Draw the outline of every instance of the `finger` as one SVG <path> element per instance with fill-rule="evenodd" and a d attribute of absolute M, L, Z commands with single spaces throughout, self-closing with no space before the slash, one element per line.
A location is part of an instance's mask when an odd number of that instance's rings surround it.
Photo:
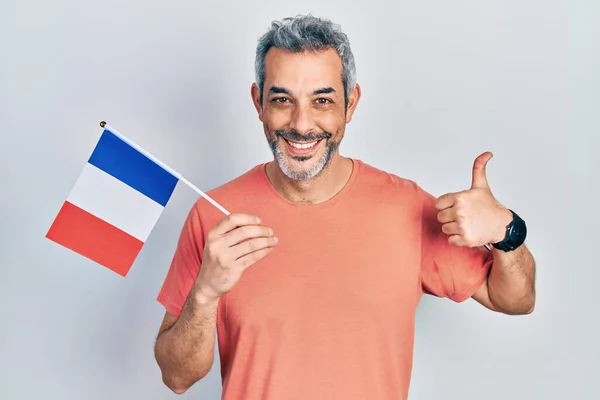
<path fill-rule="evenodd" d="M 448 243 L 454 246 L 461 247 L 465 246 L 465 244 L 463 238 L 459 235 L 450 235 L 448 238 Z"/>
<path fill-rule="evenodd" d="M 455 209 L 453 208 L 448 208 L 441 211 L 437 214 L 437 218 L 440 223 L 444 224 L 454 222 L 456 221 Z"/>
<path fill-rule="evenodd" d="M 274 247 L 267 247 L 256 251 L 252 252 L 241 257 L 235 262 L 244 269 L 248 268 L 271 253 Z"/>
<path fill-rule="evenodd" d="M 256 216 L 248 214 L 240 213 L 232 213 L 220 220 L 211 231 L 215 234 L 221 235 L 226 233 L 238 227 L 247 225 L 260 224 L 261 220 Z"/>
<path fill-rule="evenodd" d="M 486 166 L 488 162 L 494 155 L 490 152 L 485 152 L 478 156 L 475 160 L 473 165 L 472 178 L 472 188 L 488 188 L 488 183 L 486 175 Z"/>
<path fill-rule="evenodd" d="M 222 237 L 225 246 L 231 247 L 249 239 L 261 237 L 268 237 L 273 236 L 273 230 L 268 227 L 260 225 L 246 225 L 248 226 L 243 226 L 230 231 Z"/>
<path fill-rule="evenodd" d="M 457 235 L 461 233 L 458 222 L 450 222 L 448 223 L 444 223 L 442 226 L 442 232 L 448 235 Z"/>
<path fill-rule="evenodd" d="M 236 260 L 256 251 L 262 250 L 266 248 L 273 247 L 277 244 L 278 238 L 274 236 L 270 237 L 263 237 L 250 239 L 234 246 L 230 249 L 231 253 L 231 257 Z"/>
<path fill-rule="evenodd" d="M 447 193 L 437 198 L 436 203 L 435 205 L 438 210 L 441 210 L 449 208 L 453 206 L 456 200 L 456 194 L 454 193 Z"/>

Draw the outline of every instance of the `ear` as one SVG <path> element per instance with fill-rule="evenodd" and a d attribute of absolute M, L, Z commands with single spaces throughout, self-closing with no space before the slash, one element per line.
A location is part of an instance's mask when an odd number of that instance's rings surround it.
<path fill-rule="evenodd" d="M 258 114 L 258 117 L 261 122 L 263 122 L 263 114 L 262 105 L 260 99 L 260 91 L 257 84 L 253 83 L 251 87 L 251 95 L 253 103 Z"/>
<path fill-rule="evenodd" d="M 361 96 L 361 89 L 359 84 L 357 82 L 353 91 L 348 94 L 348 104 L 346 112 L 346 123 L 350 123 L 355 110 L 357 106 Z"/>

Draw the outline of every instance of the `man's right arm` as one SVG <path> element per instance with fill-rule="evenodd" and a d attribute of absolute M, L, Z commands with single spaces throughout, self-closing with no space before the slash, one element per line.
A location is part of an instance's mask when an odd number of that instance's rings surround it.
<path fill-rule="evenodd" d="M 217 308 L 219 299 L 233 288 L 241 277 L 244 271 L 269 254 L 278 241 L 271 228 L 261 225 L 261 220 L 255 216 L 244 214 L 230 214 L 222 219 L 206 236 L 206 242 L 203 246 L 202 257 L 198 257 L 198 250 L 202 241 L 191 227 L 195 220 L 189 217 L 179 243 L 169 274 L 173 283 L 165 286 L 162 299 L 164 304 L 169 304 L 174 311 L 180 301 L 173 302 L 166 293 L 171 293 L 175 299 L 185 290 L 182 283 L 194 279 L 179 316 L 167 312 L 160 327 L 155 346 L 155 358 L 162 372 L 162 377 L 164 384 L 177 394 L 183 393 L 196 382 L 208 374 L 213 364 L 216 332 Z M 198 274 L 194 277 L 194 270 L 199 268 Z"/>
<path fill-rule="evenodd" d="M 218 299 L 208 298 L 202 295 L 195 287 L 190 293 L 179 317 L 166 312 L 156 340 L 155 351 L 155 357 L 162 372 L 162 377 L 164 384 L 177 394 L 182 394 L 195 383 L 207 375 L 213 365 L 216 330 L 217 307 Z"/>

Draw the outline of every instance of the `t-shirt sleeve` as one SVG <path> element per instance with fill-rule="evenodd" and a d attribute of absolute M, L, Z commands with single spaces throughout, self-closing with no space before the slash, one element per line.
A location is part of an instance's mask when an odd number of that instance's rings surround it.
<path fill-rule="evenodd" d="M 441 229 L 441 224 L 437 218 L 438 211 L 435 205 L 435 197 L 419 188 L 419 195 L 421 199 L 421 280 L 424 292 L 439 297 L 448 298 L 456 302 L 461 302 L 472 296 L 485 280 L 493 261 L 493 253 L 482 247 L 474 248 L 454 246 L 448 243 L 448 237 Z"/>
<path fill-rule="evenodd" d="M 171 264 L 157 299 L 171 315 L 179 316 L 197 276 L 202 262 L 202 255 L 204 247 L 204 236 L 198 204 L 196 203 L 189 212 L 182 228 Z"/>

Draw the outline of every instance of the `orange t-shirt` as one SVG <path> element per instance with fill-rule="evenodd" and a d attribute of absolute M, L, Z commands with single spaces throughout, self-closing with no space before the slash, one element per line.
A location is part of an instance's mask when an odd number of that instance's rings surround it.
<path fill-rule="evenodd" d="M 322 400 L 407 399 L 412 368 L 415 315 L 418 304 L 424 292 L 460 302 L 470 297 L 483 282 L 492 263 L 492 253 L 484 249 L 462 248 L 449 245 L 436 218 L 435 199 L 412 181 L 377 169 L 359 160 L 353 160 L 354 166 L 350 180 L 338 194 L 328 201 L 314 205 L 299 205 L 288 201 L 276 192 L 265 173 L 265 164 L 258 165 L 239 177 L 209 192 L 210 196 L 230 211 L 258 215 L 280 240 L 272 253 L 246 270 L 237 285 L 218 302 L 217 335 L 220 358 L 224 400 Z M 225 215 L 201 197 L 192 209 L 185 223 L 174 257 L 158 299 L 169 313 L 178 316 L 200 268 L 205 235 Z"/>

